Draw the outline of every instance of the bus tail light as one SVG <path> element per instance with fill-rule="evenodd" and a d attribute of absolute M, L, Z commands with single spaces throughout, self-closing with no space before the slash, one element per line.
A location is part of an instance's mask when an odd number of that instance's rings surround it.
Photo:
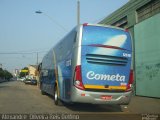
<path fill-rule="evenodd" d="M 82 80 L 81 69 L 81 65 L 79 65 L 75 67 L 75 71 L 74 82 L 75 87 L 80 88 L 78 89 L 84 90 L 84 88 Z"/>
<path fill-rule="evenodd" d="M 129 32 L 129 30 L 127 29 L 125 29 L 125 32 Z"/>
<path fill-rule="evenodd" d="M 127 86 L 126 91 L 130 91 L 131 89 L 131 85 L 132 85 L 134 81 L 134 77 L 133 70 L 130 70 L 130 72 L 129 81 Z"/>
<path fill-rule="evenodd" d="M 83 26 L 87 26 L 88 24 L 89 23 L 84 23 Z"/>

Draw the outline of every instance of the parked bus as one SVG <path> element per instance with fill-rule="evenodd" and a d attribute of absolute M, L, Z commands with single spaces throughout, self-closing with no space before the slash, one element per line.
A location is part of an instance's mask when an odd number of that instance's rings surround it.
<path fill-rule="evenodd" d="M 68 35 L 67 35 L 52 48 L 45 56 L 42 61 L 41 75 L 40 80 L 40 89 L 42 94 L 46 93 L 54 96 L 54 100 L 56 105 L 60 105 L 61 101 L 71 103 L 80 103 L 103 104 L 116 104 L 125 105 L 129 103 L 131 98 L 132 93 L 133 73 L 131 66 L 132 58 L 132 44 L 130 33 L 126 30 L 119 28 L 111 26 L 97 25 L 87 24 L 87 23 L 74 28 Z"/>

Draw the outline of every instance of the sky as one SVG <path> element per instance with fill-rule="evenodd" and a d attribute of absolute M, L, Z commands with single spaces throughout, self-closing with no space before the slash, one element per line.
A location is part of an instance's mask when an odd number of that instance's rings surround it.
<path fill-rule="evenodd" d="M 37 64 L 37 52 L 38 54 L 38 62 L 40 63 L 48 50 L 52 47 L 68 33 L 72 28 L 76 26 L 77 22 L 77 0 L 0 0 L 0 65 L 2 65 L 2 68 L 12 72 L 16 69 L 21 69 L 29 65 L 33 65 Z M 99 22 L 119 8 L 128 2 L 130 0 L 80 0 L 80 23 L 97 23 Z M 42 14 L 35 13 L 35 11 L 41 10 Z"/>

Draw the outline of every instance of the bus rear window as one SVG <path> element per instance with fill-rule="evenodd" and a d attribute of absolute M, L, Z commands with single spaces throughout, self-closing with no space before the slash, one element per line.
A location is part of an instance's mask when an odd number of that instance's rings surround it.
<path fill-rule="evenodd" d="M 129 32 L 127 32 L 124 30 L 116 28 L 109 27 L 93 26 L 85 26 L 84 25 L 83 30 L 82 45 L 102 45 L 115 47 L 128 50 L 131 50 L 131 38 Z"/>

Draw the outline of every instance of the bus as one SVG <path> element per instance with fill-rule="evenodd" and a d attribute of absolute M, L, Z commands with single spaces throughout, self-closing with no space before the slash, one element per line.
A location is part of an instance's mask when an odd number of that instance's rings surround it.
<path fill-rule="evenodd" d="M 42 94 L 49 94 L 53 96 L 55 105 L 60 105 L 62 101 L 66 103 L 80 103 L 103 104 L 111 104 L 126 105 L 130 102 L 132 94 L 133 75 L 133 71 L 131 67 L 132 61 L 132 42 L 130 33 L 126 29 L 122 29 L 117 27 L 97 24 L 90 24 L 86 23 L 80 25 L 76 27 L 53 47 L 44 57 L 42 61 L 41 67 L 40 80 L 40 89 Z"/>

